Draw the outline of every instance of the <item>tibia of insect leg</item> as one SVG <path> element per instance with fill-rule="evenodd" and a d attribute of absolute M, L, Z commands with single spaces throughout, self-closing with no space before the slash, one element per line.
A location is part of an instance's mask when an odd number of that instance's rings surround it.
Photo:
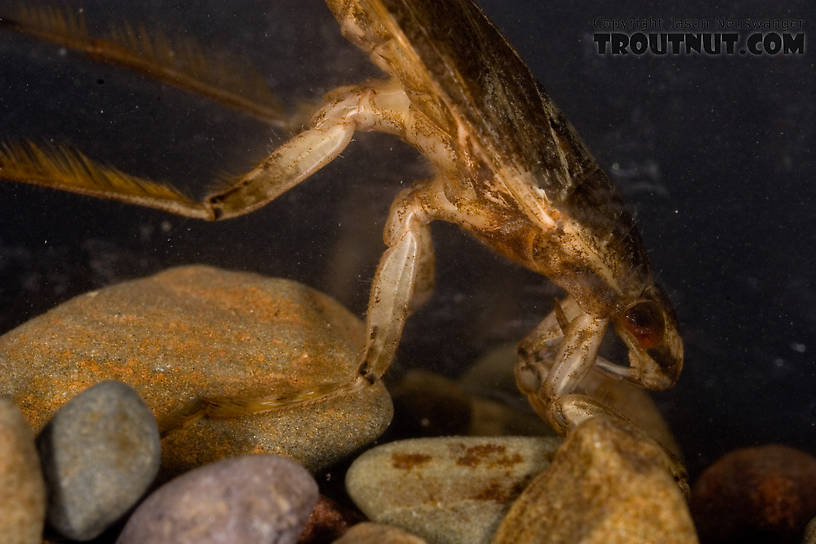
<path fill-rule="evenodd" d="M 430 229 L 421 202 L 420 195 L 430 190 L 427 185 L 418 185 L 414 188 L 402 192 L 392 205 L 384 235 L 388 248 L 381 258 L 373 281 L 366 318 L 367 341 L 358 370 L 371 384 L 381 379 L 395 355 L 406 319 L 415 308 L 429 297 L 433 284 L 433 271 L 434 261 Z"/>

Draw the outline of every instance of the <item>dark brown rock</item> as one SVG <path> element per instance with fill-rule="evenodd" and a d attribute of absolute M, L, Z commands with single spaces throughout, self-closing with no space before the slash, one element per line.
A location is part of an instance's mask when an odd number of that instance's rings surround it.
<path fill-rule="evenodd" d="M 800 541 L 806 524 L 816 515 L 816 458 L 801 451 L 781 445 L 767 445 L 737 450 L 725 455 L 704 471 L 693 487 L 691 506 L 701 539 L 706 543 L 755 542 L 779 543 Z"/>
<path fill-rule="evenodd" d="M 297 544 L 319 544 L 327 542 L 331 542 L 340 537 L 353 525 L 362 522 L 365 518 L 359 511 L 344 507 L 324 495 L 320 495 L 317 503 L 310 514 L 305 527 L 299 539 Z"/>

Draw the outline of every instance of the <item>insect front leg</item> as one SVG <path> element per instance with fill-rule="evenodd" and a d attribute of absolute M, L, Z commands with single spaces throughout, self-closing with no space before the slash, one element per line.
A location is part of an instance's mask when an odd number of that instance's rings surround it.
<path fill-rule="evenodd" d="M 591 417 L 602 414 L 622 418 L 589 396 L 573 393 L 585 376 L 592 370 L 598 356 L 598 350 L 609 321 L 584 313 L 570 297 L 546 317 L 519 346 L 519 360 L 515 369 L 517 384 L 538 414 L 552 424 L 555 429 L 562 433 Z"/>

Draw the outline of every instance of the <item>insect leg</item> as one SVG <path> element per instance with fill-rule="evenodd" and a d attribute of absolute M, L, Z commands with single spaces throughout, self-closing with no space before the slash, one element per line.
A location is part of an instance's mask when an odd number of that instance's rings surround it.
<path fill-rule="evenodd" d="M 427 186 L 417 186 L 401 193 L 392 205 L 384 236 L 388 248 L 381 259 L 373 281 L 367 314 L 367 341 L 361 360 L 359 372 L 372 384 L 382 377 L 394 357 L 407 317 L 429 297 L 433 284 L 433 272 L 434 260 L 430 229 L 428 225 L 430 219 L 425 215 L 420 196 Z"/>
<path fill-rule="evenodd" d="M 363 85 L 338 88 L 328 94 L 323 105 L 312 118 L 312 127 L 300 133 L 276 149 L 254 168 L 226 187 L 212 192 L 206 197 L 204 205 L 211 210 L 214 219 L 223 219 L 245 214 L 263 206 L 307 178 L 337 157 L 349 143 L 356 130 L 378 130 L 386 132 L 398 132 L 390 126 L 397 123 L 403 112 L 394 112 L 381 107 L 381 103 L 408 109 L 408 100 L 404 92 L 391 81 L 372 80 Z"/>
<path fill-rule="evenodd" d="M 433 254 L 427 217 L 419 196 L 427 191 L 426 185 L 418 185 L 401 193 L 392 205 L 384 236 L 388 248 L 381 259 L 373 283 L 367 315 L 367 342 L 360 358 L 359 372 L 349 382 L 324 384 L 315 389 L 284 397 L 274 394 L 260 397 L 242 396 L 203 399 L 201 407 L 182 421 L 180 426 L 191 424 L 202 417 L 227 418 L 258 414 L 285 407 L 319 401 L 333 396 L 352 393 L 379 380 L 387 369 L 396 351 L 404 324 L 408 316 L 418 305 L 416 301 L 427 297 L 433 282 Z"/>
<path fill-rule="evenodd" d="M 588 418 L 598 414 L 615 415 L 612 411 L 587 396 L 572 393 L 595 365 L 599 346 L 609 321 L 583 313 L 570 298 L 562 304 L 562 316 L 570 320 L 566 328 L 562 331 L 557 312 L 553 311 L 521 344 L 519 350 L 520 357 L 515 371 L 518 386 L 527 396 L 534 409 L 557 429 L 562 432 Z"/>

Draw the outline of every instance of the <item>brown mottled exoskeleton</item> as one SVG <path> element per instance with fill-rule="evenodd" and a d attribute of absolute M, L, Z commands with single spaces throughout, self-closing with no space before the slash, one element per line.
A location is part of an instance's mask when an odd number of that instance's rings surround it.
<path fill-rule="evenodd" d="M 683 350 L 672 308 L 663 291 L 654 284 L 641 240 L 612 183 L 510 45 L 472 0 L 327 0 L 346 38 L 365 51 L 387 77 L 330 91 L 307 128 L 280 146 L 258 165 L 229 186 L 196 203 L 169 187 L 98 165 L 77 152 L 62 149 L 44 150 L 30 144 L 4 146 L 0 152 L 0 177 L 143 205 L 190 217 L 216 221 L 248 213 L 276 198 L 337 157 L 360 130 L 391 133 L 417 148 L 434 166 L 435 175 L 401 192 L 392 205 L 384 235 L 386 246 L 374 279 L 367 313 L 367 339 L 355 381 L 284 399 L 278 397 L 211 399 L 203 412 L 213 418 L 257 413 L 354 389 L 380 380 L 393 359 L 407 316 L 429 296 L 433 281 L 433 257 L 429 223 L 438 219 L 457 224 L 498 253 L 552 280 L 570 295 L 520 344 L 516 380 L 538 413 L 562 432 L 587 418 L 610 411 L 588 396 L 574 393 L 580 382 L 594 368 L 652 390 L 673 386 L 682 368 Z M 176 56 L 153 43 L 150 36 L 129 30 L 105 39 L 89 39 L 82 24 L 56 12 L 24 10 L 0 20 L 1 27 L 61 43 L 106 61 L 125 65 L 273 121 L 276 111 L 257 96 L 246 97 L 222 90 L 204 74 L 191 74 Z M 616 365 L 598 356 L 598 348 L 610 322 L 629 350 L 629 365 Z M 133 55 L 126 46 L 151 51 Z"/>

